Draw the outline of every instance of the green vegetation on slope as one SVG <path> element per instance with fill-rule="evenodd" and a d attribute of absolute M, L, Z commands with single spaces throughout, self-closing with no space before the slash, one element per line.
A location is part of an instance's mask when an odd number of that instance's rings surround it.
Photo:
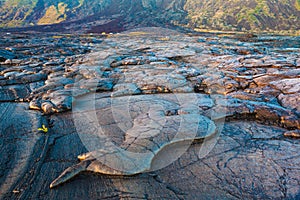
<path fill-rule="evenodd" d="M 59 22 L 65 21 L 67 16 L 65 12 L 66 12 L 66 10 L 67 4 L 65 4 L 62 2 L 60 2 L 57 6 L 57 7 L 54 5 L 50 6 L 46 11 L 45 15 L 39 20 L 37 24 L 41 25 L 50 24 L 61 23 Z"/>
<path fill-rule="evenodd" d="M 300 0 L 279 0 L 275 1 L 271 0 L 230 0 L 226 1 L 220 0 L 207 0 L 203 1 L 187 0 L 185 7 L 188 13 L 189 21 L 191 26 L 196 28 L 207 29 L 227 30 L 258 31 L 264 30 L 269 31 L 291 30 L 296 31 L 300 29 Z"/>
<path fill-rule="evenodd" d="M 295 2 L 295 6 L 298 11 L 300 11 L 300 0 L 296 0 Z"/>
<path fill-rule="evenodd" d="M 268 5 L 266 0 L 256 0 L 256 6 L 252 9 L 245 7 L 238 13 L 237 18 L 237 23 L 241 23 L 244 20 L 246 20 L 249 24 L 252 30 L 253 29 L 260 29 L 264 28 L 262 23 L 259 18 L 261 17 L 270 18 L 275 18 L 274 14 L 270 12 L 270 9 Z"/>
<path fill-rule="evenodd" d="M 1 22 L 0 27 L 4 27 L 9 26 L 13 27 L 18 26 L 26 25 L 26 21 L 25 20 L 33 11 L 38 1 L 39 0 L 5 0 L 7 1 L 3 2 L 0 8 L 0 16 Z"/>

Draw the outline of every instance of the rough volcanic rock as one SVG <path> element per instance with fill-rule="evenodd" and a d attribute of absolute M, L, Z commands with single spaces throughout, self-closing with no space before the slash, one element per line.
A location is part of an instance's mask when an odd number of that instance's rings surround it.
<path fill-rule="evenodd" d="M 0 162 L 0 199 L 68 199 L 72 198 L 91 199 L 137 199 L 300 199 L 299 182 L 299 128 L 300 130 L 298 85 L 299 73 L 299 48 L 290 49 L 279 45 L 282 41 L 295 41 L 294 38 L 275 36 L 258 36 L 254 38 L 244 38 L 231 35 L 213 35 L 199 36 L 165 33 L 163 28 L 160 34 L 153 34 L 161 29 L 143 29 L 147 34 L 134 31 L 103 38 L 96 36 L 40 36 L 4 36 L 10 39 L 11 45 L 5 40 L 0 40 L 4 46 L 14 48 L 18 60 L 0 64 L 0 135 L 1 155 L 6 155 Z M 217 134 L 205 139 L 194 141 L 179 159 L 161 169 L 132 176 L 114 176 L 82 172 L 64 184 L 50 190 L 48 185 L 68 167 L 78 164 L 77 156 L 97 149 L 106 140 L 100 140 L 104 136 L 117 146 L 125 144 L 132 150 L 142 148 L 146 151 L 154 150 L 147 145 L 171 140 L 180 128 L 180 122 L 187 128 L 198 118 L 193 116 L 204 116 L 213 122 L 218 130 Z M 146 133 L 167 133 L 154 138 L 129 142 L 141 129 Z M 175 145 L 157 158 L 170 157 L 178 152 L 179 146 Z M 38 128 L 49 128 L 47 133 Z M 182 116 L 191 116 L 190 121 Z M 95 51 L 84 55 L 79 54 L 91 51 Z M 90 42 L 88 47 L 81 44 Z M 164 159 L 155 159 L 158 163 Z M 17 43 L 24 44 L 19 48 Z M 90 120 L 94 123 L 83 123 Z"/>
<path fill-rule="evenodd" d="M 299 78 L 295 78 L 293 79 L 282 79 L 284 80 L 270 82 L 270 86 L 271 85 L 277 89 L 281 91 L 282 91 L 283 94 L 288 94 L 299 93 L 300 89 L 300 82 Z"/>
<path fill-rule="evenodd" d="M 112 97 L 122 96 L 135 95 L 141 94 L 141 90 L 140 89 L 136 84 L 132 83 L 126 83 L 124 84 L 117 84 L 114 88 L 114 92 L 112 93 Z"/>
<path fill-rule="evenodd" d="M 48 126 L 47 121 L 39 113 L 28 110 L 28 106 L 24 103 L 0 103 L 0 124 L 1 122 L 0 131 L 0 151 L 3 156 L 0 163 L 1 169 L 1 174 L 0 179 L 1 185 L 0 187 L 1 199 L 5 193 L 14 191 L 16 186 L 25 180 L 27 185 L 33 184 L 36 177 L 38 176 L 41 164 L 47 152 L 47 135 L 42 134 L 38 129 L 42 127 L 43 124 Z M 18 188 L 20 192 L 21 188 Z"/>
<path fill-rule="evenodd" d="M 30 93 L 30 89 L 25 85 L 14 85 L 10 86 L 0 86 L 0 102 L 18 101 L 23 101 Z"/>
<path fill-rule="evenodd" d="M 283 106 L 294 110 L 294 111 L 298 113 L 299 116 L 300 112 L 300 106 L 299 101 L 300 103 L 300 97 L 299 93 L 294 93 L 296 94 L 291 94 L 287 95 L 281 94 L 278 96 L 278 99 Z"/>
<path fill-rule="evenodd" d="M 12 52 L 5 50 L 0 50 L 0 62 L 4 62 L 9 59 L 14 59 L 16 57 Z"/>

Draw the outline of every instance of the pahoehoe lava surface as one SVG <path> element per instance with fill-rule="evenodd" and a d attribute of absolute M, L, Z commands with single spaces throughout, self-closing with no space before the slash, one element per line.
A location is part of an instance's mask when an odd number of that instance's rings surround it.
<path fill-rule="evenodd" d="M 165 29 L 153 28 L 144 28 L 109 36 L 83 35 L 74 36 L 59 34 L 36 35 L 24 34 L 2 35 L 0 54 L 0 150 L 3 157 L 0 161 L 0 194 L 2 199 L 123 199 L 254 199 L 299 199 L 300 167 L 299 143 L 300 115 L 299 104 L 300 76 L 299 37 L 209 34 L 203 35 L 186 35 Z M 131 152 L 145 153 L 150 159 L 137 169 L 122 165 L 121 171 L 114 171 L 99 161 L 107 156 L 104 151 L 96 152 L 108 140 L 117 148 L 127 149 Z M 159 169 L 160 160 L 180 148 L 187 141 L 191 143 L 181 156 L 168 166 Z M 52 189 L 48 186 L 66 169 L 74 169 L 62 182 L 68 179 L 66 183 Z M 43 124 L 50 129 L 47 133 L 38 130 Z M 185 140 L 176 139 L 176 133 L 183 133 Z M 203 127 L 191 135 L 193 126 Z M 111 176 L 115 174 L 135 176 Z M 83 171 L 93 171 L 102 173 L 89 173 Z"/>
<path fill-rule="evenodd" d="M 110 139 L 105 137 L 105 135 L 92 120 L 82 120 L 91 116 L 88 112 L 81 109 L 73 116 L 84 121 L 80 124 L 86 124 L 89 126 L 77 128 L 77 131 L 83 134 L 89 134 L 89 140 L 94 136 L 94 140 L 98 140 L 99 144 L 89 148 L 100 148 L 96 150 L 77 157 L 82 161 L 80 163 L 67 169 L 55 180 L 51 183 L 50 187 L 52 188 L 68 180 L 83 171 L 88 171 L 111 175 L 116 175 L 129 176 L 145 172 L 153 171 L 167 166 L 180 157 L 188 148 L 192 142 L 210 137 L 217 132 L 217 128 L 214 122 L 208 118 L 199 114 L 197 109 L 197 105 L 193 105 L 197 99 L 191 95 L 184 95 L 178 94 L 175 96 L 185 102 L 184 106 L 189 107 L 178 107 L 178 110 L 168 110 L 172 107 L 176 108 L 176 104 L 172 106 L 171 102 L 164 102 L 163 98 L 143 96 L 135 96 L 130 98 L 130 106 L 123 103 L 128 102 L 128 98 L 124 97 L 118 100 L 111 105 L 118 108 L 129 106 L 133 108 L 129 112 L 136 112 L 136 118 L 133 118 L 133 125 L 124 134 L 125 141 L 118 147 L 112 143 Z M 115 109 L 114 114 L 122 115 L 125 110 L 117 111 Z M 161 156 L 157 159 L 158 155 L 167 154 L 163 152 L 168 152 L 168 156 Z M 91 142 L 81 137 L 83 142 Z M 175 149 L 179 149 L 179 153 L 174 153 Z M 173 155 L 170 153 L 173 149 Z M 173 111 L 173 115 L 169 114 Z"/>

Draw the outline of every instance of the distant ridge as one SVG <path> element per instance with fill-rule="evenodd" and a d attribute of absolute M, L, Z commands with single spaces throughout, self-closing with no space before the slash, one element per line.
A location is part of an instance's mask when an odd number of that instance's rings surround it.
<path fill-rule="evenodd" d="M 229 0 L 225 1 L 221 0 L 118 0 L 0 0 L 0 27 L 4 28 L 19 27 L 30 27 L 34 29 L 38 25 L 40 30 L 49 31 L 53 30 L 62 31 L 96 32 L 108 30 L 110 24 L 112 26 L 110 31 L 121 31 L 135 27 L 148 26 L 175 27 L 181 27 L 197 29 L 207 29 L 231 31 L 279 31 L 299 32 L 300 28 L 300 0 Z"/>

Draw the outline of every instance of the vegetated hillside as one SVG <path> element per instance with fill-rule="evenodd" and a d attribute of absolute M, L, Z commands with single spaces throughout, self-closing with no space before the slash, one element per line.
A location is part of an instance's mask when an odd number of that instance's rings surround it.
<path fill-rule="evenodd" d="M 202 28 L 207 28 L 231 30 L 299 30 L 300 26 L 300 0 L 231 0 L 227 1 L 219 0 L 202 0 L 204 1 L 187 0 L 185 7 L 189 15 L 190 26 Z"/>
<path fill-rule="evenodd" d="M 103 19 L 108 19 L 107 23 L 118 18 L 116 22 L 125 29 L 129 27 L 153 25 L 164 26 L 171 25 L 188 27 L 192 28 L 226 30 L 245 30 L 260 31 L 264 30 L 269 31 L 292 30 L 296 31 L 300 29 L 300 0 L 230 0 L 226 1 L 220 0 L 124 0 L 0 0 L 0 26 L 5 27 L 13 27 L 54 24 L 72 22 L 78 29 L 78 24 L 83 24 L 87 30 L 91 28 L 95 30 L 104 23 Z"/>

